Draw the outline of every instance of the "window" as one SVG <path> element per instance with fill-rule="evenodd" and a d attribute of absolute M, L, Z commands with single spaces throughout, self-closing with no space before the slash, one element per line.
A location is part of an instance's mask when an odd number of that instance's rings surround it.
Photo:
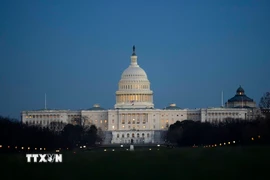
<path fill-rule="evenodd" d="M 101 125 L 102 124 L 102 120 L 100 120 Z"/>
<path fill-rule="evenodd" d="M 117 138 L 119 138 L 119 134 L 117 134 Z"/>
<path fill-rule="evenodd" d="M 104 123 L 107 123 L 107 120 L 104 120 Z"/>
<path fill-rule="evenodd" d="M 133 132 L 132 134 L 132 138 L 136 137 L 135 136 Z"/>
<path fill-rule="evenodd" d="M 114 123 L 114 119 L 113 118 L 112 123 Z"/>
<path fill-rule="evenodd" d="M 124 134 L 122 134 L 122 138 L 124 138 Z"/>
<path fill-rule="evenodd" d="M 148 132 L 147 135 L 148 139 L 150 136 L 150 134 Z"/>
<path fill-rule="evenodd" d="M 145 129 L 145 126 L 142 127 Z"/>
<path fill-rule="evenodd" d="M 125 124 L 125 119 L 122 119 L 122 124 Z"/>
<path fill-rule="evenodd" d="M 128 139 L 130 135 L 129 136 L 129 132 L 127 135 Z"/>
<path fill-rule="evenodd" d="M 140 137 L 138 132 L 137 134 L 137 138 L 139 138 Z"/>

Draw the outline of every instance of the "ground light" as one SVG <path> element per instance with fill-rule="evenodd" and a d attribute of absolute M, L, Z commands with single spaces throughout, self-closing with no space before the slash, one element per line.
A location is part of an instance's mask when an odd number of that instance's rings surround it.
<path fill-rule="evenodd" d="M 127 149 L 126 149 L 127 151 L 129 150 Z"/>
<path fill-rule="evenodd" d="M 22 151 L 24 148 L 25 147 L 21 147 Z"/>
<path fill-rule="evenodd" d="M 114 151 L 114 149 L 111 150 Z"/>
<path fill-rule="evenodd" d="M 0 148 L 2 148 L 2 145 L 0 145 Z"/>
<path fill-rule="evenodd" d="M 42 150 L 42 148 L 39 149 Z"/>
<path fill-rule="evenodd" d="M 157 146 L 159 147 L 161 145 L 158 144 Z"/>
<path fill-rule="evenodd" d="M 123 145 L 120 146 L 123 147 Z"/>
<path fill-rule="evenodd" d="M 28 147 L 28 150 L 30 150 L 30 147 Z"/>
<path fill-rule="evenodd" d="M 235 143 L 235 141 L 232 142 Z"/>
<path fill-rule="evenodd" d="M 107 151 L 105 148 L 104 151 Z"/>
<path fill-rule="evenodd" d="M 86 148 L 86 146 L 83 146 L 83 148 Z"/>
<path fill-rule="evenodd" d="M 251 140 L 253 141 L 254 139 L 252 136 Z"/>
<path fill-rule="evenodd" d="M 151 151 L 151 147 L 149 150 Z"/>

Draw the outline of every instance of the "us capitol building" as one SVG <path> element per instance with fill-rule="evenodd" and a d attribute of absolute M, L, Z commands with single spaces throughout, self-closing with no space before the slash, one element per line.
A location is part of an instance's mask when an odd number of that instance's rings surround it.
<path fill-rule="evenodd" d="M 135 143 L 162 143 L 162 137 L 170 125 L 178 121 L 189 120 L 205 122 L 223 121 L 228 118 L 251 120 L 260 114 L 260 110 L 256 107 L 256 103 L 251 99 L 245 95 L 244 89 L 240 86 L 236 91 L 236 95 L 225 103 L 225 107 L 223 106 L 215 108 L 187 109 L 180 108 L 174 103 L 163 109 L 158 109 L 154 108 L 153 92 L 150 86 L 150 82 L 145 71 L 138 65 L 137 58 L 135 51 L 135 46 L 133 46 L 133 52 L 131 56 L 131 61 L 129 66 L 122 74 L 116 93 L 116 103 L 113 109 L 105 109 L 96 104 L 90 109 L 74 111 L 72 110 L 48 110 L 48 109 L 29 111 L 22 111 L 21 116 L 22 122 L 31 125 L 38 125 L 44 127 L 48 127 L 55 130 L 60 130 L 67 124 L 80 124 L 84 126 L 95 125 L 104 132 L 104 144 L 119 143 L 130 143 L 131 139 L 133 139 Z"/>

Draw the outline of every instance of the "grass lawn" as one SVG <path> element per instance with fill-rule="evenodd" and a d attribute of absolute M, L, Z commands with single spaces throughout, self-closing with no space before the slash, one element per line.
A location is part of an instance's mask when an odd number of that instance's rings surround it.
<path fill-rule="evenodd" d="M 69 152 L 63 153 L 63 163 L 52 163 L 48 164 L 28 163 L 27 164 L 25 154 L 0 154 L 1 166 L 1 179 L 19 179 L 23 180 L 40 178 L 49 180 L 54 179 L 60 180 L 73 179 L 94 179 L 92 178 L 105 179 L 111 178 L 114 180 L 124 179 L 128 180 L 133 179 L 159 179 L 163 178 L 188 179 L 193 179 L 197 178 L 204 179 L 214 179 L 219 180 L 224 179 L 228 180 L 235 179 L 239 180 L 246 179 L 258 180 L 265 179 L 270 179 L 269 173 L 270 147 L 228 147 L 206 148 L 196 148 L 162 149 L 152 148 L 152 150 L 147 149 L 136 150 L 136 145 L 134 152 L 115 150 L 108 149 L 106 152 L 102 151 L 95 151 L 85 152 L 77 151 L 76 154 Z"/>

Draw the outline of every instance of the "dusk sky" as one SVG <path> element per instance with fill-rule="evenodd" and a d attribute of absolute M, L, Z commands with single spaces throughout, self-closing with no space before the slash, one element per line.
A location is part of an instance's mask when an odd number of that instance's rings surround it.
<path fill-rule="evenodd" d="M 265 92 L 270 90 L 270 4 L 269 0 L 175 0 L 100 0 L 96 1 L 40 0 L 1 0 L 0 5 L 0 105 L 0 115 L 18 118 L 22 110 L 34 110 L 44 108 L 44 95 L 47 94 L 47 108 L 54 109 L 70 109 L 74 110 L 91 108 L 96 102 L 105 108 L 113 108 L 115 103 L 115 95 L 122 72 L 129 66 L 132 52 L 132 46 L 135 45 L 139 64 L 146 72 L 151 83 L 151 88 L 154 92 L 154 100 L 155 108 L 163 108 L 172 102 L 183 108 L 194 108 L 217 107 L 221 105 L 221 91 L 224 91 L 224 102 L 234 96 L 237 89 L 241 84 L 247 95 L 258 103 L 260 98 Z"/>

